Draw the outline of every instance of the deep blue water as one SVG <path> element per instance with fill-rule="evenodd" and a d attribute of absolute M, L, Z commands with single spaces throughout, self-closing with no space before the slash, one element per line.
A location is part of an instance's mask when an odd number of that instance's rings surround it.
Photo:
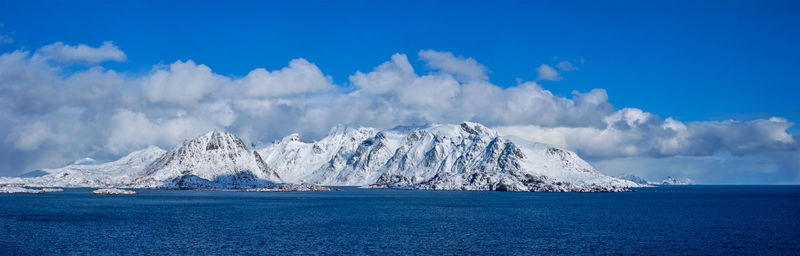
<path fill-rule="evenodd" d="M 641 189 L 634 193 L 541 193 L 371 190 L 348 188 L 344 191 L 316 192 L 255 193 L 226 191 L 178 191 L 138 190 L 140 194 L 132 196 L 93 196 L 88 189 L 69 189 L 64 192 L 37 194 L 0 194 L 0 255 L 99 254 L 371 254 L 502 254 L 525 255 L 551 254 L 560 255 L 587 254 L 800 254 L 800 186 L 673 186 Z"/>

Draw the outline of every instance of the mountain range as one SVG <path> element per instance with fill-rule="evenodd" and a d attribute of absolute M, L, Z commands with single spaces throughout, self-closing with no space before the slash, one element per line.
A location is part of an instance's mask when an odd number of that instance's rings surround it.
<path fill-rule="evenodd" d="M 670 185 L 695 185 L 695 183 L 692 179 L 685 177 L 676 177 L 668 176 L 659 182 L 651 182 L 644 179 L 638 176 L 631 174 L 622 174 L 624 175 L 617 176 L 617 178 L 631 181 L 638 184 L 645 185 L 653 185 L 657 186 Z"/>
<path fill-rule="evenodd" d="M 631 181 L 608 176 L 598 171 L 573 152 L 545 144 L 527 141 L 517 137 L 506 136 L 477 123 L 465 122 L 453 125 L 401 126 L 386 130 L 340 125 L 332 128 L 326 137 L 314 142 L 302 141 L 299 134 L 292 134 L 259 149 L 252 150 L 234 134 L 222 131 L 213 131 L 180 144 L 167 151 L 154 146 L 133 152 L 118 160 L 100 164 L 84 159 L 62 168 L 41 170 L 36 177 L 0 177 L 0 184 L 20 184 L 45 187 L 110 187 L 188 189 L 236 189 L 273 188 L 291 186 L 303 188 L 313 185 L 408 189 L 576 192 L 606 192 L 627 191 L 627 188 L 644 186 Z"/>

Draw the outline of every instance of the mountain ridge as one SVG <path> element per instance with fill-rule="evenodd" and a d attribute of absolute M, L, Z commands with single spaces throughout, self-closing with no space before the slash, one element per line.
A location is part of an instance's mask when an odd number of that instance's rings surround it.
<path fill-rule="evenodd" d="M 304 168 L 293 168 L 289 166 L 274 167 L 282 174 L 282 168 L 294 169 L 283 177 L 288 181 L 305 182 L 328 185 L 343 185 L 413 189 L 483 190 L 505 189 L 515 191 L 585 191 L 589 190 L 606 191 L 624 191 L 626 187 L 639 187 L 634 183 L 607 176 L 599 172 L 572 152 L 541 143 L 529 142 L 513 136 L 502 136 L 497 132 L 477 123 L 465 122 L 457 125 L 433 125 L 395 128 L 379 131 L 369 128 L 338 127 L 326 137 L 318 141 L 303 142 L 294 136 L 291 140 L 282 140 L 258 150 L 268 161 L 271 166 L 299 163 Z M 477 184 L 465 178 L 473 173 L 486 173 L 486 184 Z M 532 177 L 539 177 L 539 183 L 533 182 Z M 541 186 L 541 183 L 552 184 L 557 186 Z M 306 154 L 295 154 L 302 151 Z"/>
<path fill-rule="evenodd" d="M 496 131 L 477 123 L 465 122 L 456 125 L 442 124 L 419 126 L 398 126 L 388 130 L 340 125 L 332 127 L 327 136 L 318 141 L 303 142 L 298 134 L 291 134 L 260 149 L 252 150 L 236 135 L 224 131 L 214 130 L 190 140 L 186 140 L 167 151 L 154 147 L 132 153 L 116 161 L 95 165 L 71 165 L 61 168 L 45 170 L 49 175 L 31 178 L 0 179 L 0 183 L 14 182 L 46 186 L 87 186 L 96 187 L 113 186 L 141 188 L 196 189 L 237 189 L 274 188 L 281 184 L 345 185 L 378 188 L 454 190 L 546 191 L 553 192 L 593 192 L 626 191 L 628 187 L 639 187 L 636 183 L 611 177 L 599 172 L 573 152 L 541 143 L 531 142 L 512 136 L 503 136 Z M 83 175 L 84 179 L 71 179 Z"/>

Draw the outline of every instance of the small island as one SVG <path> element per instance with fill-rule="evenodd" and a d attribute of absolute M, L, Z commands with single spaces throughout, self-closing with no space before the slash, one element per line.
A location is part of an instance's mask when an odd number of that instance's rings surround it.
<path fill-rule="evenodd" d="M 0 193 L 6 193 L 10 194 L 15 193 L 22 193 L 35 194 L 42 193 L 45 191 L 35 189 L 31 189 L 18 186 L 0 186 Z"/>
<path fill-rule="evenodd" d="M 99 189 L 92 191 L 93 194 L 104 195 L 130 195 L 137 194 L 137 192 L 131 190 L 127 190 L 112 188 L 106 188 L 104 189 Z"/>
<path fill-rule="evenodd" d="M 56 188 L 47 188 L 37 189 L 27 188 L 23 186 L 5 185 L 7 186 L 0 186 L 0 193 L 4 193 L 9 194 L 17 193 L 38 194 L 46 192 L 62 192 L 63 190 L 64 189 Z"/>

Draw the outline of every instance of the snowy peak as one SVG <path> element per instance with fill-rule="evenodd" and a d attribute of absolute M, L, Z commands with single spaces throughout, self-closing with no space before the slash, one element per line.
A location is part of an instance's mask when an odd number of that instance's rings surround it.
<path fill-rule="evenodd" d="M 478 136 L 482 136 L 495 137 L 499 136 L 497 132 L 486 127 L 480 124 L 471 122 L 464 122 L 460 124 L 461 131 L 462 130 L 468 134 Z"/>
<path fill-rule="evenodd" d="M 257 152 L 250 151 L 241 139 L 230 133 L 219 131 L 212 131 L 194 139 L 185 141 L 161 156 L 148 166 L 137 180 L 135 184 L 148 187 L 187 188 L 203 188 L 207 187 L 224 188 L 241 188 L 268 186 L 273 182 L 282 182 L 279 175 L 269 168 L 266 163 Z"/>
<path fill-rule="evenodd" d="M 293 133 L 285 137 L 281 140 L 282 143 L 299 142 L 301 142 L 300 138 L 300 134 L 296 133 Z"/>
<path fill-rule="evenodd" d="M 205 143 L 205 151 L 216 150 L 230 151 L 239 150 L 248 150 L 247 146 L 244 143 L 241 139 L 234 135 L 230 133 L 215 130 L 191 141 L 191 143 Z"/>

